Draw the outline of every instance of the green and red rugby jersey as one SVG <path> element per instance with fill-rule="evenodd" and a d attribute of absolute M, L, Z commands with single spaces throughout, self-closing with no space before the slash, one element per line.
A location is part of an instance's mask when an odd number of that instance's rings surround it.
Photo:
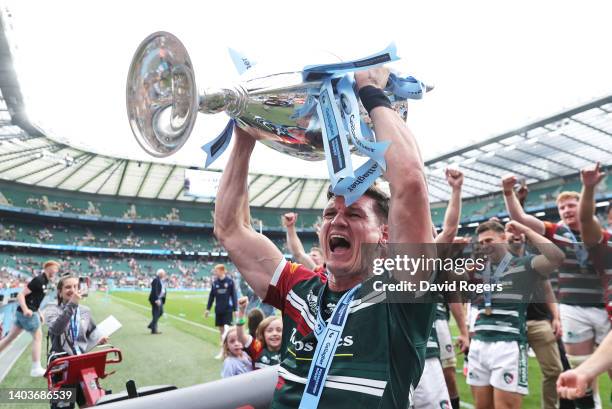
<path fill-rule="evenodd" d="M 604 289 L 601 281 L 601 277 L 593 263 L 592 251 L 589 251 L 589 257 L 585 265 L 581 266 L 578 259 L 577 251 L 577 243 L 581 244 L 581 239 L 580 232 L 570 230 L 570 228 L 561 222 L 556 223 L 544 222 L 545 228 L 545 236 L 560 248 L 565 253 L 565 259 L 561 267 L 559 267 L 558 282 L 558 301 L 563 304 L 573 305 L 587 307 L 597 307 L 602 308 L 604 305 Z"/>
<path fill-rule="evenodd" d="M 262 342 L 255 338 L 251 337 L 251 342 L 246 345 L 245 346 L 244 350 L 250 357 L 253 363 L 254 369 L 259 369 L 264 368 L 270 366 L 279 364 L 281 359 L 281 355 L 280 351 L 271 351 L 267 348 L 263 347 Z"/>
<path fill-rule="evenodd" d="M 412 393 L 420 378 L 425 360 L 425 350 L 433 321 L 435 304 L 429 303 L 392 303 L 386 301 L 386 293 L 373 290 L 371 280 L 367 280 L 358 291 L 350 304 L 349 315 L 326 380 L 318 408 L 369 408 L 391 408 L 404 409 L 408 407 Z M 278 382 L 271 407 L 275 409 L 297 408 L 300 403 L 317 343 L 313 329 L 316 323 L 317 307 L 321 305 L 323 319 L 327 320 L 344 292 L 333 292 L 327 287 L 326 276 L 309 270 L 302 265 L 283 261 L 276 270 L 272 279 L 264 302 L 279 308 L 283 313 L 283 339 L 281 363 Z M 323 300 L 317 300 L 323 286 Z"/>

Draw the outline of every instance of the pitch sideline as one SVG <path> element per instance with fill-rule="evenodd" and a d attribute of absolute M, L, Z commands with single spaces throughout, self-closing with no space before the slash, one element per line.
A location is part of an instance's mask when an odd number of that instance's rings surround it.
<path fill-rule="evenodd" d="M 164 315 L 182 322 L 190 324 L 194 326 L 208 330 L 217 334 L 219 333 L 218 329 L 201 324 L 176 316 L 176 315 L 164 313 Z M 127 303 L 148 311 L 151 309 L 136 303 L 121 298 L 110 294 L 110 296 L 119 301 Z"/>

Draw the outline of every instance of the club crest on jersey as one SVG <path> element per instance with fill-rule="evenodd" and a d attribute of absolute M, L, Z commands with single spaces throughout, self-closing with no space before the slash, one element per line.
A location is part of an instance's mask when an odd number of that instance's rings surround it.
<path fill-rule="evenodd" d="M 452 350 L 452 346 L 451 344 L 447 344 L 446 343 L 445 348 L 447 352 L 451 352 Z"/>
<path fill-rule="evenodd" d="M 308 306 L 310 310 L 313 314 L 317 314 L 317 305 L 318 297 L 313 294 L 312 289 L 307 295 L 306 299 L 307 299 Z"/>
<path fill-rule="evenodd" d="M 511 384 L 513 382 L 514 378 L 514 376 L 510 373 L 506 372 L 503 374 L 503 378 L 504 380 L 507 384 Z"/>

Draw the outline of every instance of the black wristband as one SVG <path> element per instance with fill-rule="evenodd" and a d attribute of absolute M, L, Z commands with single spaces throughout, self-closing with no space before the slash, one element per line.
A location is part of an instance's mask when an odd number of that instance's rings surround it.
<path fill-rule="evenodd" d="M 371 85 L 367 85 L 369 86 L 365 86 L 359 90 L 359 96 L 362 103 L 368 114 L 376 107 L 383 106 L 388 108 L 392 107 L 391 103 L 389 99 L 384 93 L 381 89 Z"/>

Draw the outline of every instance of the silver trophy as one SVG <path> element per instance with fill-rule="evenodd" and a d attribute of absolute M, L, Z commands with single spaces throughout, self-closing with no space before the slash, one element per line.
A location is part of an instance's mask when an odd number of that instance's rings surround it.
<path fill-rule="evenodd" d="M 325 156 L 322 132 L 316 109 L 296 117 L 295 113 L 304 107 L 314 90 L 318 91 L 322 84 L 321 79 L 304 80 L 303 70 L 267 74 L 243 75 L 243 82 L 231 88 L 197 89 L 192 63 L 187 51 L 178 38 L 168 32 L 157 32 L 147 37 L 139 46 L 133 58 L 129 71 L 127 83 L 127 110 L 131 128 L 138 142 L 145 151 L 156 157 L 166 157 L 178 151 L 190 136 L 198 113 L 213 114 L 224 112 L 236 121 L 236 125 L 245 130 L 257 140 L 277 151 L 299 158 L 311 161 L 324 160 Z M 405 118 L 407 111 L 406 100 L 393 101 L 394 108 Z M 361 109 L 360 115 L 369 124 L 369 119 L 365 110 Z"/>

